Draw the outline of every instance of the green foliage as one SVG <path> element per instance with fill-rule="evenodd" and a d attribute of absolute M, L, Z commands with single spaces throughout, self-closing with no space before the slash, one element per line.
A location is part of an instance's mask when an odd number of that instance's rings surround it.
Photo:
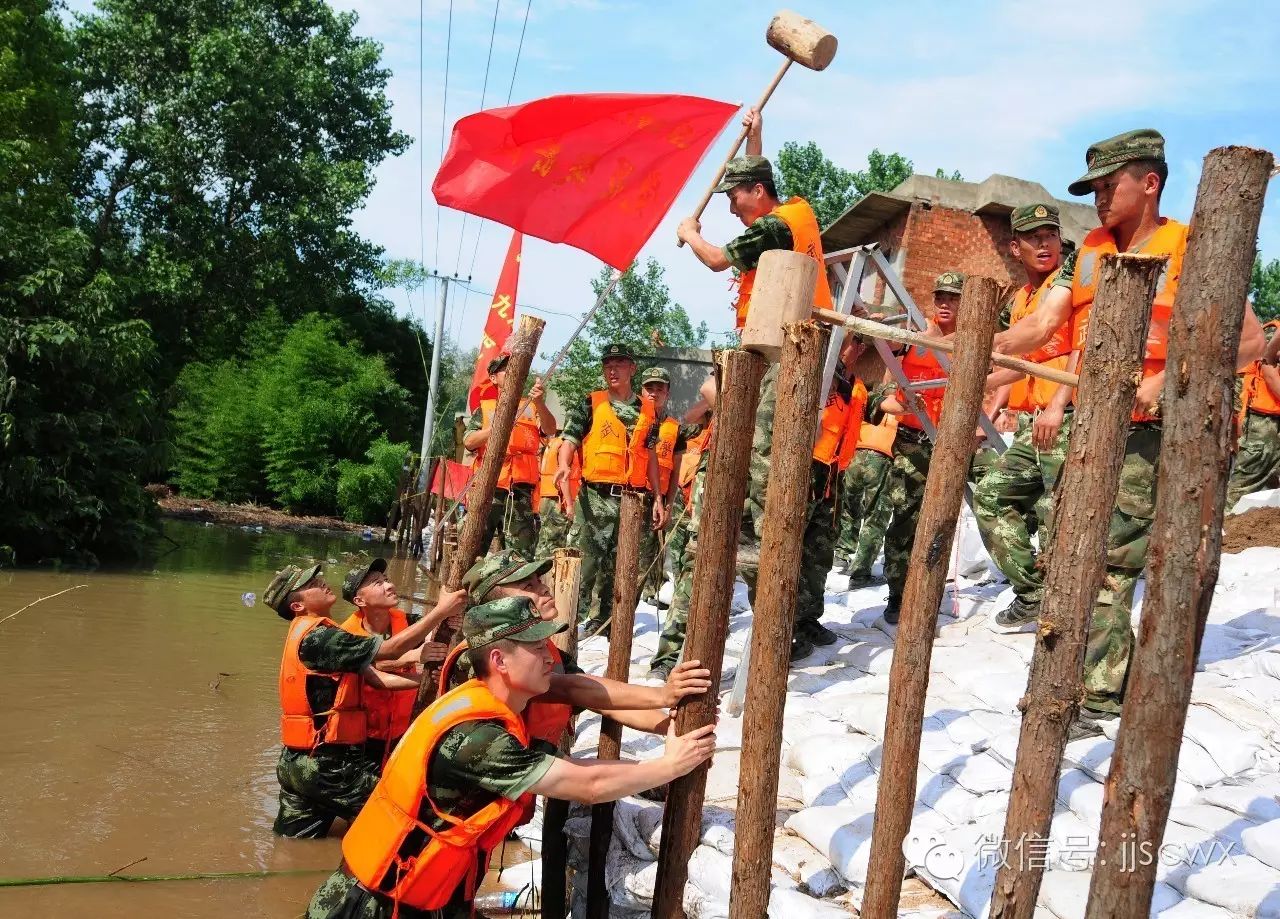
<path fill-rule="evenodd" d="M 795 195 L 804 198 L 814 210 L 820 226 L 827 227 L 861 196 L 854 186 L 854 174 L 837 166 L 826 157 L 816 143 L 811 141 L 803 145 L 788 140 L 776 156 L 775 167 L 779 193 L 783 201 Z"/>
<path fill-rule="evenodd" d="M 644 358 L 662 348 L 701 347 L 707 340 L 706 322 L 694 327 L 683 307 L 671 299 L 669 289 L 663 280 L 664 270 L 656 260 L 649 258 L 639 273 L 634 265 L 626 271 L 579 338 L 573 342 L 560 369 L 551 378 L 550 385 L 564 406 L 574 403 L 602 385 L 600 354 L 607 344 L 619 342 L 631 345 L 638 357 L 639 370 L 647 366 Z M 608 285 L 613 270 L 606 268 L 590 283 L 597 298 Z"/>
<path fill-rule="evenodd" d="M 1263 322 L 1280 318 L 1280 259 L 1274 259 L 1264 264 L 1260 255 L 1255 260 L 1252 275 L 1250 295 L 1255 313 Z"/>
<path fill-rule="evenodd" d="M 936 178 L 959 182 L 964 181 L 960 172 L 957 169 L 948 175 L 942 168 L 938 168 L 935 173 Z"/>
<path fill-rule="evenodd" d="M 66 31 L 49 0 L 16 0 L 0 12 L 0 221 L 4 241 L 0 249 L 0 509 L 0 561 L 31 563 L 57 558 L 91 565 L 101 556 L 135 556 L 152 530 L 152 506 L 136 478 L 137 470 L 148 463 L 153 402 L 145 380 L 154 363 L 154 350 L 145 324 L 127 319 L 120 307 L 123 291 L 115 278 L 89 264 L 89 242 L 79 229 L 72 189 L 81 154 L 73 129 L 78 105 Z"/>
<path fill-rule="evenodd" d="M 891 191 L 914 173 L 914 166 L 912 161 L 897 153 L 884 154 L 876 148 L 872 150 L 868 156 L 867 168 L 853 173 L 853 186 L 856 192 L 855 201 L 874 191 L 887 192 Z"/>
<path fill-rule="evenodd" d="M 409 412 L 407 392 L 393 381 L 381 357 L 365 355 L 337 321 L 313 314 L 299 320 L 271 347 L 257 347 L 249 359 L 187 366 L 179 379 L 179 400 L 174 412 L 176 451 L 175 477 L 183 491 L 197 496 L 236 501 L 271 501 L 296 512 L 331 514 L 339 509 L 339 466 L 345 460 L 369 459 L 370 444 L 384 438 L 388 418 Z M 251 338 L 279 321 L 271 313 L 251 329 Z"/>
<path fill-rule="evenodd" d="M 409 446 L 404 443 L 391 443 L 381 435 L 367 450 L 364 464 L 342 459 L 338 465 L 337 501 L 340 513 L 348 521 L 373 523 L 383 520 L 396 495 L 401 471 L 409 454 Z"/>
<path fill-rule="evenodd" d="M 434 457 L 457 455 L 458 440 L 455 436 L 455 420 L 458 415 L 468 413 L 467 401 L 478 351 L 475 347 L 465 352 L 452 343 L 446 343 L 442 352 L 437 397 L 435 408 L 436 418 L 430 453 Z M 419 415 L 417 433 L 412 441 L 415 445 L 415 454 L 420 446 L 422 434 L 421 428 L 422 420 Z"/>

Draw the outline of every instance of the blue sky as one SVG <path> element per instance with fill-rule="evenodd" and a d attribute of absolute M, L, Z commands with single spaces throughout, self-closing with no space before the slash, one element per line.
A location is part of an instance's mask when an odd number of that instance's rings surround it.
<path fill-rule="evenodd" d="M 907 2 L 873 4 L 808 1 L 795 7 L 839 36 L 841 50 L 822 74 L 794 67 L 765 112 L 765 153 L 772 154 L 785 140 L 816 141 L 837 164 L 861 169 L 871 148 L 903 153 L 923 172 L 957 169 L 970 181 L 1000 172 L 1040 182 L 1058 197 L 1081 172 L 1088 143 L 1134 127 L 1155 127 L 1165 134 L 1172 171 L 1165 212 L 1185 220 L 1190 214 L 1203 155 L 1217 145 L 1244 144 L 1280 150 L 1280 3 L 1202 0 L 1120 1 L 1098 7 L 1020 2 Z M 781 60 L 762 35 L 779 2 L 687 2 L 584 0 L 532 0 L 512 102 L 570 92 L 678 92 L 748 103 L 757 97 Z M 355 220 L 357 229 L 396 257 L 419 257 L 445 273 L 472 273 L 476 288 L 492 290 L 509 237 L 507 228 L 486 224 L 472 270 L 479 220 L 437 208 L 428 190 L 440 156 L 447 23 L 451 5 L 445 0 L 331 0 L 361 16 L 358 31 L 382 43 L 397 127 L 422 142 L 422 172 L 418 145 L 378 168 L 378 186 Z M 557 351 L 592 300 L 589 281 L 601 264 L 583 252 L 526 239 L 518 302 L 548 320 L 542 350 Z M 723 137 L 641 254 L 661 261 L 674 297 L 716 334 L 733 327 L 726 276 L 709 273 L 674 243 L 674 225 L 691 209 L 728 141 Z M 490 0 L 454 0 L 446 124 L 480 108 L 495 3 Z M 500 0 L 485 108 L 505 104 L 525 9 L 525 0 Z M 455 299 L 447 333 L 468 349 L 478 342 L 488 302 L 483 295 Z M 1259 240 L 1265 257 L 1280 258 L 1280 184 L 1273 180 Z M 738 231 L 721 198 L 712 200 L 703 233 L 720 243 Z M 431 322 L 436 292 L 428 287 L 425 298 L 391 291 L 399 307 Z M 425 67 L 419 68 L 420 7 Z M 427 186 L 420 233 L 420 182 Z"/>

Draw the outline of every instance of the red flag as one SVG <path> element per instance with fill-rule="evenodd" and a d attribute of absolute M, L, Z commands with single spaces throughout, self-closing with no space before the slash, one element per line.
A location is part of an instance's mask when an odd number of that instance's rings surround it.
<path fill-rule="evenodd" d="M 484 398 L 497 398 L 497 388 L 490 382 L 487 369 L 489 362 L 500 354 L 510 335 L 513 328 L 522 243 L 522 235 L 518 230 L 513 235 L 488 314 L 474 372 L 468 402 L 469 410 L 474 412 Z"/>
<path fill-rule="evenodd" d="M 679 95 L 590 94 L 558 96 L 470 115 L 455 123 L 449 148 L 432 186 L 437 203 L 503 223 L 523 233 L 588 251 L 615 268 L 625 270 L 661 220 L 708 147 L 738 107 L 705 98 Z"/>
<path fill-rule="evenodd" d="M 445 460 L 443 464 L 437 464 L 430 490 L 431 494 L 442 494 L 446 500 L 457 500 L 464 494 L 469 483 L 472 471 L 470 466 L 450 460 Z"/>

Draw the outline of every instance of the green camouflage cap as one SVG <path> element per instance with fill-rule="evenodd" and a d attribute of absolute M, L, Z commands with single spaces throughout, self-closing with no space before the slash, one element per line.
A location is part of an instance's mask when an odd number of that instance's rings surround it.
<path fill-rule="evenodd" d="M 962 293 L 962 289 L 965 281 L 965 274 L 955 271 L 947 271 L 938 276 L 933 289 L 935 293 L 938 292 Z"/>
<path fill-rule="evenodd" d="M 1034 229 L 1045 226 L 1061 227 L 1059 210 L 1055 205 L 1044 203 L 1035 203 L 1016 208 L 1011 214 L 1011 230 L 1016 233 L 1028 232 Z"/>
<path fill-rule="evenodd" d="M 602 363 L 607 360 L 619 358 L 634 361 L 635 357 L 631 347 L 624 343 L 616 342 L 610 344 L 605 347 L 602 353 L 601 358 Z"/>
<path fill-rule="evenodd" d="M 497 586 L 523 580 L 531 576 L 543 574 L 553 566 L 552 558 L 537 559 L 530 561 L 516 551 L 504 550 L 489 555 L 479 560 L 463 575 L 462 584 L 468 591 L 470 602 L 482 603 L 491 591 Z"/>
<path fill-rule="evenodd" d="M 715 193 L 726 192 L 739 185 L 749 183 L 772 182 L 774 178 L 773 167 L 767 158 L 757 155 L 747 155 L 731 159 L 726 166 L 722 181 L 715 188 Z"/>
<path fill-rule="evenodd" d="M 463 633 L 471 650 L 504 639 L 525 643 L 539 642 L 567 629 L 567 625 L 559 622 L 543 620 L 530 599 L 522 597 L 511 597 L 492 601 L 468 608 L 463 619 Z"/>
<path fill-rule="evenodd" d="M 1113 173 L 1124 164 L 1137 160 L 1148 160 L 1165 161 L 1165 138 L 1155 129 L 1137 129 L 1091 144 L 1086 153 L 1087 172 L 1079 179 L 1067 186 L 1069 193 L 1076 196 L 1082 196 L 1092 193 L 1091 181 Z"/>
<path fill-rule="evenodd" d="M 277 572 L 263 594 L 263 602 L 285 619 L 293 618 L 292 612 L 288 609 L 287 600 L 291 593 L 301 588 L 322 572 L 322 566 L 318 564 L 305 568 L 289 564 Z"/>
<path fill-rule="evenodd" d="M 492 375 L 504 369 L 510 361 L 510 355 L 504 353 L 492 359 L 487 366 L 487 374 Z"/>
<path fill-rule="evenodd" d="M 353 569 L 349 572 L 344 580 L 341 593 L 344 600 L 353 604 L 355 596 L 370 573 L 387 571 L 387 561 L 383 558 L 375 558 L 365 565 Z"/>
<path fill-rule="evenodd" d="M 652 382 L 660 382 L 670 386 L 670 375 L 667 370 L 661 367 L 654 366 L 647 369 L 640 377 L 639 384 L 642 388 L 645 384 Z"/>

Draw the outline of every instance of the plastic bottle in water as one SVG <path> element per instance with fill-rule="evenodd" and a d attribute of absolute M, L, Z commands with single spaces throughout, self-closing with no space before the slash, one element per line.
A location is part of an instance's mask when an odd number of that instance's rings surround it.
<path fill-rule="evenodd" d="M 242 593 L 241 599 L 242 603 L 245 607 L 253 607 L 256 602 L 256 593 L 249 591 Z"/>

